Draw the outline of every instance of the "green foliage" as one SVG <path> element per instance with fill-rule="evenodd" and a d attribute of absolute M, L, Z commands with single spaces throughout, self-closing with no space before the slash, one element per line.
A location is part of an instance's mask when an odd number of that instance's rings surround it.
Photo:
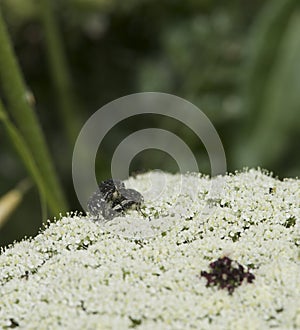
<path fill-rule="evenodd" d="M 2 104 L 0 100 L 0 121 L 3 122 L 4 126 L 11 141 L 15 149 L 19 155 L 24 165 L 36 184 L 40 193 L 41 203 L 46 199 L 49 204 L 51 210 L 56 210 L 57 206 L 55 201 L 54 196 L 51 191 L 47 190 L 46 185 L 34 160 L 34 158 L 30 150 L 18 130 L 11 121 L 10 121 Z M 44 222 L 46 220 L 43 216 Z"/>
<path fill-rule="evenodd" d="M 0 59 L 0 79 L 6 101 L 11 114 L 18 125 L 22 136 L 14 128 L 6 116 L 4 116 L 4 110 L 1 108 L 1 116 L 4 121 L 10 137 L 15 145 L 21 157 L 25 162 L 31 175 L 38 185 L 42 192 L 47 191 L 45 195 L 50 208 L 54 214 L 58 214 L 66 209 L 66 205 L 63 194 L 52 165 L 52 161 L 48 152 L 46 144 L 44 140 L 44 136 L 34 112 L 27 99 L 28 93 L 16 59 L 14 55 L 1 13 L 0 14 L 0 42 L 1 46 Z M 28 160 L 32 154 L 32 161 Z M 35 162 L 37 167 L 34 167 L 33 162 Z M 40 177 L 36 176 L 39 171 Z"/>
<path fill-rule="evenodd" d="M 226 122 L 233 116 L 238 116 L 241 109 L 240 100 L 236 86 L 241 77 L 240 65 L 244 42 L 241 37 L 235 33 L 235 29 L 242 28 L 231 8 L 220 8 L 216 7 L 211 13 L 198 15 L 172 23 L 166 26 L 162 34 L 160 42 L 162 46 L 162 51 L 142 64 L 139 73 L 140 86 L 143 91 L 161 90 L 177 94 L 191 101 L 204 111 L 214 123 Z"/>
<path fill-rule="evenodd" d="M 79 133 L 81 124 L 78 115 L 78 107 L 72 87 L 71 76 L 68 67 L 67 61 L 63 47 L 63 44 L 55 17 L 53 8 L 53 4 L 51 0 L 42 0 L 40 3 L 40 14 L 45 34 L 45 43 L 50 69 L 56 92 L 62 120 L 66 134 L 70 142 L 70 148 L 73 146 Z"/>
<path fill-rule="evenodd" d="M 300 96 L 299 89 L 300 61 L 299 63 L 300 49 L 299 35 L 300 31 L 300 8 L 298 2 L 293 0 L 270 2 L 259 18 L 253 31 L 251 47 L 248 62 L 248 78 L 245 84 L 245 100 L 246 120 L 243 126 L 244 134 L 238 132 L 242 143 L 236 149 L 235 162 L 240 165 L 254 166 L 258 164 L 265 167 L 270 167 L 281 158 L 285 158 L 285 154 L 293 142 L 293 134 L 299 127 Z"/>

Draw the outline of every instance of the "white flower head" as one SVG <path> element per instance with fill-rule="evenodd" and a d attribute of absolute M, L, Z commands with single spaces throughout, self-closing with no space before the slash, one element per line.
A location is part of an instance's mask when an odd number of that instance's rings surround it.
<path fill-rule="evenodd" d="M 223 190 L 215 196 L 208 198 L 206 193 L 210 183 L 209 177 L 192 174 L 181 177 L 183 182 L 179 197 L 172 194 L 172 187 L 180 175 L 165 175 L 165 193 L 157 199 L 144 198 L 143 215 L 136 211 L 131 211 L 113 221 L 104 223 L 80 215 L 66 216 L 51 223 L 35 237 L 15 244 L 5 249 L 0 256 L 0 328 L 7 329 L 18 326 L 27 329 L 47 328 L 52 329 L 182 329 L 186 328 L 203 329 L 266 329 L 272 327 L 283 329 L 296 329 L 300 327 L 299 293 L 300 289 L 300 217 L 300 181 L 296 179 L 280 181 L 258 170 L 251 170 L 219 178 L 224 184 Z M 223 257 L 232 259 L 236 268 L 241 265 L 256 277 L 250 284 L 245 280 L 229 295 L 227 291 L 216 286 L 206 286 L 207 280 L 199 275 L 204 271 L 209 272 L 211 263 Z M 162 175 L 154 172 L 128 179 L 128 187 L 142 192 L 147 189 L 149 175 Z M 202 218 L 201 209 L 207 205 L 213 205 L 216 211 L 207 218 Z M 146 223 L 152 232 L 146 237 L 139 234 Z M 198 192 L 196 197 L 192 194 L 196 186 Z M 227 280 L 225 272 L 220 279 Z"/>

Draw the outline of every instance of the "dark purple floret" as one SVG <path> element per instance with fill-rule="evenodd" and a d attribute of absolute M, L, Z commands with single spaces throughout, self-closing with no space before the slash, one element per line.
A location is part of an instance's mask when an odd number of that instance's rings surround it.
<path fill-rule="evenodd" d="M 211 272 L 201 271 L 200 275 L 206 278 L 207 282 L 206 286 L 217 286 L 222 289 L 227 289 L 230 295 L 233 293 L 234 289 L 241 285 L 244 279 L 249 283 L 252 283 L 255 278 L 255 276 L 248 271 L 245 271 L 243 266 L 237 262 L 232 260 L 228 257 L 222 257 L 213 262 L 209 266 Z"/>

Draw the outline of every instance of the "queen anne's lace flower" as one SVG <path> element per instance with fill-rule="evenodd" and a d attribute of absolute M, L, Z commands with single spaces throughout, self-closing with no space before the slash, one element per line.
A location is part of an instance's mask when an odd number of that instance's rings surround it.
<path fill-rule="evenodd" d="M 165 225 L 157 229 L 154 236 L 147 238 L 128 238 L 117 231 L 109 231 L 100 221 L 94 221 L 89 218 L 70 214 L 50 224 L 34 238 L 23 241 L 7 248 L 0 254 L 0 329 L 8 329 L 16 327 L 27 329 L 263 329 L 300 329 L 300 307 L 299 303 L 300 281 L 300 181 L 296 179 L 278 180 L 256 169 L 217 178 L 225 184 L 222 190 L 210 194 L 211 179 L 196 174 L 181 176 L 156 172 L 152 172 L 128 179 L 125 186 L 140 191 L 145 198 L 143 209 L 145 217 L 136 211 L 124 215 L 124 221 L 146 221 L 155 226 L 165 220 Z M 255 278 L 252 282 L 237 286 L 231 295 L 217 287 L 206 287 L 206 279 L 198 275 L 214 261 L 224 257 L 243 265 Z M 147 196 L 150 182 L 166 182 L 162 195 L 154 186 Z M 206 206 L 214 211 L 204 221 L 202 211 Z"/>

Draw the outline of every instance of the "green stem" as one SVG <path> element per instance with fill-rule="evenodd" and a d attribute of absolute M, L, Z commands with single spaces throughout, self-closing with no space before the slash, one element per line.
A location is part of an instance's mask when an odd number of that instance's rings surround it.
<path fill-rule="evenodd" d="M 293 85 L 291 81 L 296 80 L 295 75 L 299 77 L 299 60 L 295 61 L 292 57 L 298 46 L 297 36 L 292 42 L 289 38 L 291 34 L 300 33 L 292 17 L 293 13 L 297 13 L 299 0 L 274 0 L 267 3 L 255 22 L 248 47 L 248 57 L 245 64 L 244 99 L 244 107 L 245 113 L 244 122 L 240 124 L 232 142 L 240 141 L 233 151 L 233 162 L 236 168 L 258 166 L 269 167 L 284 154 L 284 148 L 288 146 L 288 137 L 287 130 L 292 128 L 297 119 L 297 111 L 295 111 L 296 98 L 299 92 L 295 90 L 297 83 Z M 300 53 L 295 53 L 298 58 Z"/>
<path fill-rule="evenodd" d="M 21 159 L 38 188 L 40 194 L 41 200 L 45 200 L 45 197 L 52 211 L 57 214 L 61 211 L 58 207 L 56 202 L 51 191 L 47 187 L 44 179 L 40 172 L 26 143 L 22 137 L 18 130 L 9 119 L 7 115 L 1 100 L 0 101 L 0 121 L 2 121 L 9 137 Z"/>
<path fill-rule="evenodd" d="M 47 190 L 51 191 L 53 200 L 56 202 L 50 204 L 48 199 L 49 206 L 54 214 L 58 211 L 63 212 L 67 210 L 67 204 L 62 190 L 52 163 L 44 137 L 36 116 L 26 97 L 27 93 L 24 80 L 12 47 L 4 21 L 0 9 L 0 43 L 1 47 L 0 56 L 0 80 L 3 91 L 3 95 L 6 99 L 8 108 L 22 135 L 31 153 L 40 172 Z"/>
<path fill-rule="evenodd" d="M 246 66 L 247 73 L 245 81 L 246 114 L 251 122 L 251 125 L 256 122 L 256 118 L 259 114 L 261 110 L 260 107 L 266 85 L 277 58 L 277 54 L 280 43 L 284 35 L 291 14 L 295 8 L 297 0 L 277 0 L 272 2 L 268 2 L 257 19 L 252 32 L 249 47 L 249 53 Z"/>
<path fill-rule="evenodd" d="M 61 112 L 61 116 L 67 135 L 72 146 L 73 146 L 79 132 L 82 123 L 78 117 L 77 102 L 73 91 L 67 59 L 65 55 L 63 44 L 56 19 L 55 18 L 53 8 L 53 4 L 51 0 L 42 0 L 40 3 L 40 12 L 45 34 L 46 48 L 50 69 L 58 100 Z"/>

